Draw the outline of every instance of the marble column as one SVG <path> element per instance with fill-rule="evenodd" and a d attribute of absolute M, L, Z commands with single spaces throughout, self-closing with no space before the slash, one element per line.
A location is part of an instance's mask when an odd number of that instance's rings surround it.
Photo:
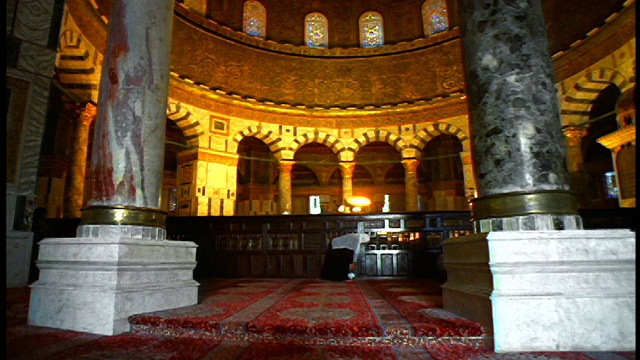
<path fill-rule="evenodd" d="M 411 212 L 419 211 L 418 196 L 418 190 L 417 171 L 419 163 L 418 159 L 403 159 L 402 162 L 404 166 L 405 170 L 405 181 L 406 211 Z"/>
<path fill-rule="evenodd" d="M 342 199 L 343 205 L 348 205 L 347 208 L 350 208 L 349 200 L 353 195 L 353 180 L 352 182 L 353 173 L 356 164 L 353 162 L 340 162 L 339 165 L 341 169 L 342 173 Z"/>
<path fill-rule="evenodd" d="M 291 185 L 292 175 L 292 170 L 295 162 L 291 160 L 280 160 L 279 165 L 279 170 L 280 172 L 278 186 L 279 186 L 278 199 L 278 208 L 279 214 L 290 214 L 292 210 L 292 189 Z"/>
<path fill-rule="evenodd" d="M 162 178 L 170 51 L 174 0 L 112 0 L 108 44 L 103 70 L 92 154 L 91 170 L 94 178 L 89 207 L 83 210 L 76 238 L 47 238 L 40 242 L 37 265 L 40 270 L 39 279 L 32 284 L 28 324 L 33 325 L 108 335 L 115 335 L 131 330 L 127 319 L 134 314 L 196 305 L 199 284 L 193 280 L 197 245 L 190 241 L 166 240 L 166 213 L 159 209 Z"/>
<path fill-rule="evenodd" d="M 561 128 L 560 112 L 546 30 L 540 0 L 525 0 L 516 2 L 461 0 L 460 13 L 472 137 L 471 142 L 475 160 L 475 169 L 478 197 L 472 204 L 477 231 L 565 229 L 581 229 L 582 224 L 577 212 L 577 197 L 571 192 L 565 146 Z"/>
<path fill-rule="evenodd" d="M 460 0 L 462 39 L 470 113 L 471 138 L 478 196 L 472 203 L 476 234 L 444 240 L 442 244 L 447 281 L 442 287 L 444 309 L 482 324 L 497 352 L 561 351 L 635 351 L 635 233 L 627 229 L 583 230 L 576 196 L 571 192 L 566 148 L 562 130 L 551 57 L 549 53 L 541 0 Z"/>
<path fill-rule="evenodd" d="M 97 108 L 93 103 L 87 103 L 84 108 L 77 121 L 73 141 L 73 151 L 71 164 L 68 176 L 67 189 L 64 207 L 64 217 L 69 218 L 80 218 L 83 204 L 88 144 L 88 140 L 90 127 L 96 116 Z"/>
<path fill-rule="evenodd" d="M 93 178 L 91 195 L 82 217 L 83 224 L 130 224 L 162 227 L 166 215 L 159 210 L 163 171 L 166 108 L 168 100 L 173 7 L 173 2 L 169 0 L 157 2 L 153 0 L 135 1 L 113 1 L 111 9 L 108 46 L 103 66 L 98 111 L 94 133 L 94 139 L 90 169 Z"/>
<path fill-rule="evenodd" d="M 587 132 L 585 128 L 580 126 L 567 126 L 562 128 L 565 138 L 565 142 L 567 149 L 568 164 L 569 168 L 571 189 L 578 194 L 586 194 L 587 180 L 584 170 L 584 161 L 582 151 L 582 139 L 586 134 Z M 582 204 L 586 200 L 585 196 L 581 196 L 579 200 Z"/>

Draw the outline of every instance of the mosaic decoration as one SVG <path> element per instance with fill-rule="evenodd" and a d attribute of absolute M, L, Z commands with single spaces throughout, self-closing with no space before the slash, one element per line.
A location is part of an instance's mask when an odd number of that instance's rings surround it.
<path fill-rule="evenodd" d="M 266 33 L 266 10 L 259 2 L 255 1 L 248 1 L 244 3 L 243 24 L 243 31 L 248 34 L 252 36 L 261 37 L 265 37 Z"/>
<path fill-rule="evenodd" d="M 305 42 L 309 47 L 318 48 L 324 48 L 328 47 L 328 23 L 326 17 L 319 13 L 310 13 L 305 19 Z"/>
<path fill-rule="evenodd" d="M 360 40 L 361 46 L 365 48 L 381 46 L 384 45 L 383 22 L 382 16 L 375 12 L 367 12 L 361 16 L 359 21 L 360 27 Z"/>
<path fill-rule="evenodd" d="M 429 36 L 447 30 L 448 28 L 448 22 L 446 4 L 445 0 L 426 0 L 422 7 L 422 11 L 424 31 L 425 36 Z"/>

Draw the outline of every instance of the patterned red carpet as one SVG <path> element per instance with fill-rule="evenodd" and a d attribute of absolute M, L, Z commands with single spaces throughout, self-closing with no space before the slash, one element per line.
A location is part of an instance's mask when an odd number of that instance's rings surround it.
<path fill-rule="evenodd" d="M 199 305 L 131 316 L 132 331 L 118 336 L 105 336 L 26 325 L 28 293 L 7 292 L 7 359 L 306 359 L 434 359 L 438 360 L 477 359 L 549 359 L 618 360 L 635 359 L 635 353 L 523 353 L 495 354 L 489 349 L 482 328 L 476 323 L 463 319 L 443 310 L 439 284 L 428 280 L 387 278 L 337 282 L 314 279 L 212 279 L 201 282 Z"/>

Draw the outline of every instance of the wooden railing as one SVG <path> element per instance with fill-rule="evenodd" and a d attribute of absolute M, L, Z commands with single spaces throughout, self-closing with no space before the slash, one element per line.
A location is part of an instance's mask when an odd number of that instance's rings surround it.
<path fill-rule="evenodd" d="M 229 277 L 263 277 L 267 278 L 288 277 L 319 277 L 330 240 L 343 234 L 358 232 L 359 227 L 372 238 L 364 247 L 358 266 L 359 275 L 383 276 L 443 277 L 437 261 L 441 251 L 440 243 L 445 239 L 470 234 L 472 227 L 470 212 L 460 211 L 456 212 L 433 212 L 357 215 L 353 214 L 337 215 L 235 216 L 188 217 L 168 217 L 167 226 L 168 239 L 192 241 L 198 245 L 196 259 L 198 263 L 194 271 L 194 278 Z M 635 230 L 635 209 L 616 209 L 612 210 L 580 210 L 586 229 L 605 228 L 630 228 Z M 46 219 L 49 226 L 47 237 L 75 237 L 75 231 L 80 219 Z"/>
<path fill-rule="evenodd" d="M 397 255 L 372 270 L 369 265 L 370 275 L 392 275 L 434 277 L 439 275 L 436 258 L 442 252 L 439 243 L 446 238 L 464 235 L 471 232 L 470 212 L 439 212 L 435 213 L 420 213 L 349 215 L 316 215 L 206 217 L 191 217 L 169 218 L 167 222 L 167 231 L 171 239 L 194 241 L 199 247 L 197 253 L 198 265 L 195 272 L 195 277 L 319 277 L 330 240 L 344 234 L 362 231 L 370 235 L 371 240 L 364 251 L 399 250 L 410 252 L 413 258 L 427 259 L 419 262 L 414 261 L 394 272 L 382 271 L 389 268 L 389 263 L 398 263 Z M 364 274 L 367 268 L 363 263 L 359 271 Z"/>

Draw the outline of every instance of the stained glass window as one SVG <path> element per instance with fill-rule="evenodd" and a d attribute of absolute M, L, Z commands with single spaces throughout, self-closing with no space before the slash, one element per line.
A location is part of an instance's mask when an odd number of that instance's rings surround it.
<path fill-rule="evenodd" d="M 448 29 L 448 22 L 446 4 L 445 0 L 428 0 L 423 3 L 422 10 L 424 33 L 426 37 L 446 30 Z"/>
<path fill-rule="evenodd" d="M 305 42 L 309 47 L 318 48 L 324 48 L 328 47 L 328 25 L 326 17 L 319 13 L 311 13 L 306 16 L 305 21 Z"/>
<path fill-rule="evenodd" d="M 243 22 L 243 31 L 248 34 L 252 36 L 261 37 L 265 37 L 266 29 L 266 10 L 259 2 L 255 1 L 247 1 L 244 3 Z"/>
<path fill-rule="evenodd" d="M 360 43 L 362 47 L 375 47 L 384 45 L 384 37 L 383 20 L 381 15 L 375 12 L 367 12 L 362 15 L 359 20 L 360 36 Z"/>

